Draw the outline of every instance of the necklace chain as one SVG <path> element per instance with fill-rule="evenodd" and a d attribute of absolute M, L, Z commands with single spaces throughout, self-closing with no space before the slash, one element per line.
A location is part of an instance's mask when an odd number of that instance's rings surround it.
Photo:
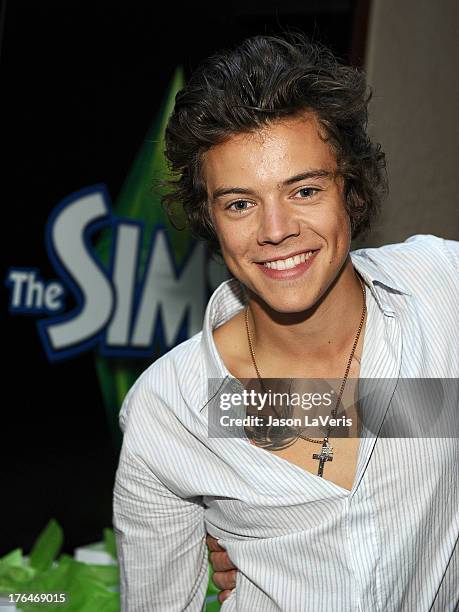
<path fill-rule="evenodd" d="M 363 305 L 361 318 L 350 355 L 348 361 L 345 373 L 341 385 L 336 404 L 331 413 L 332 417 L 335 418 L 337 413 L 337 409 L 341 400 L 341 399 L 348 376 L 352 361 L 358 342 L 365 318 L 366 312 L 366 295 L 364 282 L 359 277 L 359 281 L 362 289 L 363 297 Z M 253 365 L 258 378 L 262 383 L 262 378 L 257 365 L 249 324 L 248 315 L 250 306 L 248 304 L 245 310 L 245 323 L 249 348 Z M 331 428 L 329 424 L 326 434 L 323 439 L 318 440 L 313 438 L 307 437 L 300 433 L 299 437 L 311 442 L 322 444 L 328 443 L 328 439 L 330 434 Z"/>

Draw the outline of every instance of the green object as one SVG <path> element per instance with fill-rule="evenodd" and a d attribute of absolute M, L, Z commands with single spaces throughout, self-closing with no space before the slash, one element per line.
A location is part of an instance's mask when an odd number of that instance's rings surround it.
<path fill-rule="evenodd" d="M 88 612 L 101 609 L 119 611 L 119 593 L 109 587 L 118 587 L 119 579 L 117 566 L 96 565 L 78 562 L 71 557 L 64 554 L 50 570 L 38 574 L 18 592 L 43 593 L 66 593 L 66 603 L 34 603 L 16 604 L 19 609 L 25 612 L 36 610 L 62 610 L 76 612 Z"/>
<path fill-rule="evenodd" d="M 62 529 L 55 519 L 51 519 L 36 541 L 30 553 L 30 565 L 36 569 L 42 571 L 49 569 L 53 561 L 61 549 L 63 541 L 63 534 Z"/>
<path fill-rule="evenodd" d="M 23 588 L 23 585 L 27 584 L 34 576 L 36 574 L 36 570 L 28 565 L 24 560 L 21 549 L 15 549 L 0 559 L 0 593 L 18 592 L 22 592 Z"/>
<path fill-rule="evenodd" d="M 111 555 L 113 559 L 117 559 L 116 542 L 113 529 L 108 528 L 104 528 L 103 533 L 104 537 L 105 549 L 107 553 Z"/>
<path fill-rule="evenodd" d="M 77 612 L 120 612 L 119 593 L 119 570 L 117 565 L 98 565 L 79 562 L 64 553 L 57 561 L 56 557 L 62 545 L 63 537 L 62 529 L 55 519 L 51 519 L 45 528 L 39 535 L 31 551 L 29 558 L 23 556 L 21 549 L 15 549 L 0 559 L 0 594 L 19 593 L 25 595 L 29 594 L 66 593 L 66 603 L 14 602 L 17 608 L 25 612 L 33 610 L 55 610 Z M 113 531 L 107 528 L 104 534 L 107 549 L 111 546 Z"/>
<path fill-rule="evenodd" d="M 144 141 L 128 173 L 118 197 L 113 205 L 114 213 L 118 216 L 142 222 L 144 226 L 141 249 L 139 260 L 138 279 L 142 278 L 148 254 L 152 232 L 158 224 L 165 227 L 172 246 L 176 263 L 179 266 L 189 252 L 194 241 L 189 230 L 177 230 L 170 222 L 160 203 L 163 188 L 159 186 L 159 181 L 170 177 L 163 151 L 165 146 L 164 135 L 167 122 L 174 106 L 175 96 L 184 85 L 184 77 L 182 67 L 177 67 L 159 112 Z M 113 357 L 108 358 L 95 354 L 95 364 L 112 438 L 117 449 L 121 446 L 122 437 L 118 424 L 118 415 L 121 404 L 128 390 L 144 369 L 160 355 L 159 349 L 155 348 L 148 359 L 117 358 Z M 102 231 L 95 249 L 101 261 L 108 267 L 113 236 L 111 228 Z M 183 227 L 183 216 L 177 218 L 178 226 Z"/>
<path fill-rule="evenodd" d="M 208 571 L 209 581 L 208 585 L 207 596 L 214 595 L 219 593 L 219 589 L 216 586 L 213 581 L 213 571 L 210 562 L 208 564 Z"/>
<path fill-rule="evenodd" d="M 33 594 L 66 593 L 66 603 L 51 603 L 15 602 L 17 609 L 26 612 L 39 610 L 69 612 L 120 612 L 119 577 L 119 569 L 117 565 L 102 565 L 79 562 L 65 553 L 55 559 L 62 545 L 63 537 L 62 529 L 55 519 L 51 519 L 45 528 L 39 535 L 33 547 L 29 558 L 23 556 L 21 549 L 14 549 L 0 559 L 0 595 L 5 596 L 9 593 Z M 209 562 L 208 567 L 209 582 L 206 597 L 205 612 L 219 612 L 221 605 L 217 600 L 218 590 L 212 580 L 213 572 Z M 104 528 L 104 549 L 116 558 L 116 548 L 113 528 Z"/>
<path fill-rule="evenodd" d="M 210 562 L 208 562 L 208 586 L 206 596 L 206 605 L 205 612 L 219 612 L 221 605 L 219 601 L 218 603 L 217 597 L 219 590 L 214 583 L 212 578 L 213 576 L 213 571 Z"/>

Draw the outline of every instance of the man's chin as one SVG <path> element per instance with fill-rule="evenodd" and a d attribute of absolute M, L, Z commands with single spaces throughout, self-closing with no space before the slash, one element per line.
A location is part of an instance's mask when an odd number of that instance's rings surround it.
<path fill-rule="evenodd" d="M 314 304 L 274 304 L 269 308 L 274 312 L 279 314 L 290 315 L 298 315 L 305 314 L 313 308 Z"/>
<path fill-rule="evenodd" d="M 288 300 L 286 295 L 280 296 L 275 296 L 258 293 L 253 298 L 266 310 L 285 315 L 292 314 L 292 315 L 306 313 L 314 307 L 316 302 L 312 299 L 310 300 L 300 299 L 294 299 Z"/>
<path fill-rule="evenodd" d="M 311 287 L 304 286 L 288 286 L 288 282 L 281 287 L 268 287 L 263 283 L 250 282 L 247 278 L 239 278 L 239 280 L 245 287 L 250 298 L 257 302 L 265 310 L 271 310 L 278 313 L 287 314 L 304 313 L 313 308 L 317 302 L 318 297 Z"/>

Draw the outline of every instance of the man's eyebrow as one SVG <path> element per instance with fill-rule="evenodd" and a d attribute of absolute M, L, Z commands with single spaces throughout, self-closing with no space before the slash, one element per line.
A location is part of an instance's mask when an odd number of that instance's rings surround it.
<path fill-rule="evenodd" d="M 334 178 L 336 174 L 336 170 L 318 169 L 313 169 L 300 173 L 284 181 L 282 184 L 284 186 L 290 185 L 294 183 L 312 178 Z"/>
<path fill-rule="evenodd" d="M 311 169 L 293 176 L 280 183 L 279 187 L 284 186 L 288 186 L 297 182 L 313 178 L 326 178 L 330 179 L 335 177 L 336 173 L 336 170 L 318 169 Z M 255 195 L 255 192 L 248 188 L 238 187 L 219 187 L 212 193 L 211 202 L 213 202 L 217 199 L 225 195 L 233 194 L 248 195 Z"/>

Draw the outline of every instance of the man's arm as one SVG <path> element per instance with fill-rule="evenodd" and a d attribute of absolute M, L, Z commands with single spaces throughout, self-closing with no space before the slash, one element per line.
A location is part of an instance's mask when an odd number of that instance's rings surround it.
<path fill-rule="evenodd" d="M 123 442 L 114 488 L 113 507 L 113 524 L 116 540 L 120 572 L 121 612 L 160 612 L 194 611 L 199 612 L 203 611 L 208 581 L 208 561 L 206 552 L 205 531 L 203 516 L 204 509 L 197 499 L 183 499 L 171 492 Z"/>

